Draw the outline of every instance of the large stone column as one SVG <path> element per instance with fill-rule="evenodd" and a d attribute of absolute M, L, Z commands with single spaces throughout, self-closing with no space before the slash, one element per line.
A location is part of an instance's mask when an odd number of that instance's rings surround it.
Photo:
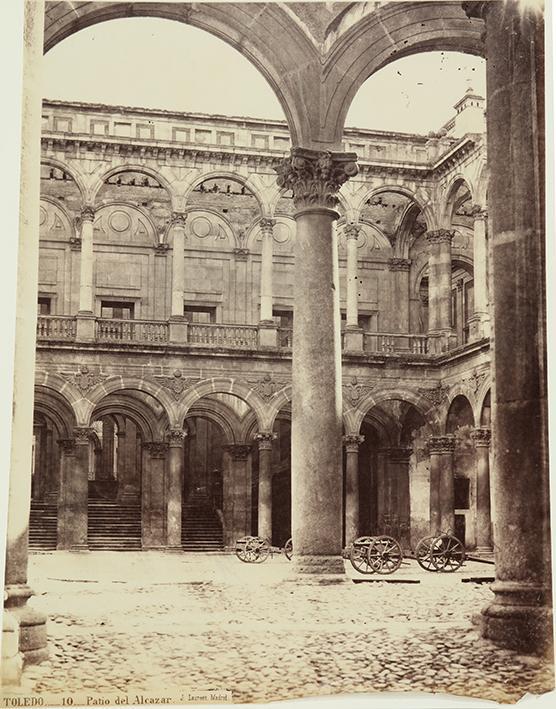
<path fill-rule="evenodd" d="M 454 343 L 451 319 L 451 243 L 454 235 L 454 231 L 442 229 L 427 232 L 426 237 L 429 249 L 429 335 L 431 339 L 432 351 L 440 352 L 449 349 Z"/>
<path fill-rule="evenodd" d="M 167 443 L 157 441 L 145 443 L 143 447 L 143 474 L 141 499 L 142 503 L 142 549 L 147 550 L 157 550 L 166 548 L 167 535 L 166 537 L 167 523 L 165 504 L 165 464 L 167 453 Z"/>
<path fill-rule="evenodd" d="M 455 438 L 451 435 L 433 436 L 429 439 L 430 469 L 430 530 L 433 535 L 439 532 L 446 532 L 449 528 L 453 533 L 454 527 L 454 492 L 453 469 L 453 453 L 455 445 Z"/>
<path fill-rule="evenodd" d="M 169 337 L 171 342 L 185 342 L 187 338 L 187 325 L 184 314 L 185 270 L 185 261 L 184 257 L 186 213 L 174 212 L 171 219 L 170 226 L 172 241 L 172 278 L 171 301 L 171 314 L 169 324 Z"/>
<path fill-rule="evenodd" d="M 107 480 L 112 480 L 114 477 L 114 432 L 115 428 L 114 423 L 111 418 L 105 416 L 102 420 L 102 452 L 101 465 L 97 475 L 97 479 L 100 478 Z"/>
<path fill-rule="evenodd" d="M 90 437 L 93 429 L 87 428 L 76 428 L 74 431 L 75 437 L 71 439 L 62 439 L 60 443 L 62 450 L 60 488 L 58 506 L 58 527 L 57 546 L 58 550 L 83 551 L 88 550 L 88 478 Z"/>
<path fill-rule="evenodd" d="M 358 300 L 359 288 L 358 259 L 358 239 L 361 229 L 360 225 L 351 223 L 346 225 L 344 231 L 346 239 L 347 261 L 347 265 L 346 298 L 347 302 L 346 315 L 346 329 L 344 335 L 344 348 L 348 351 L 362 351 L 364 346 L 364 336 L 362 330 L 359 326 Z"/>
<path fill-rule="evenodd" d="M 476 451 L 476 497 L 477 501 L 476 518 L 476 543 L 478 552 L 492 552 L 491 518 L 490 487 L 489 452 L 491 435 L 490 428 L 480 428 L 471 433 L 474 442 Z"/>
<path fill-rule="evenodd" d="M 474 227 L 473 240 L 473 273 L 474 277 L 473 284 L 474 313 L 470 324 L 471 328 L 470 337 L 475 340 L 490 336 L 488 305 L 487 239 L 486 234 L 487 212 L 478 205 L 474 205 L 473 210 Z"/>
<path fill-rule="evenodd" d="M 260 300 L 259 343 L 261 347 L 276 347 L 278 343 L 278 328 L 273 318 L 273 228 L 276 222 L 272 219 L 268 218 L 262 218 L 259 223 L 262 241 L 261 265 Z"/>
<path fill-rule="evenodd" d="M 117 499 L 122 504 L 135 504 L 139 502 L 140 496 L 140 485 L 139 472 L 136 467 L 137 449 L 137 427 L 131 419 L 125 418 L 125 430 L 118 430 L 118 488 Z"/>
<path fill-rule="evenodd" d="M 341 442 L 342 430 L 340 325 L 337 242 L 333 235 L 333 223 L 340 215 L 333 209 L 337 204 L 337 191 L 346 180 L 357 173 L 356 154 L 321 152 L 300 148 L 292 148 L 291 155 L 278 169 L 278 187 L 293 190 L 297 231 L 295 255 L 294 288 L 295 308 L 292 361 L 293 409 L 292 424 L 292 533 L 294 552 L 294 567 L 299 573 L 345 572 L 342 557 L 342 479 Z"/>
<path fill-rule="evenodd" d="M 258 441 L 259 453 L 259 474 L 258 497 L 258 535 L 272 542 L 272 441 L 276 439 L 276 434 L 267 432 L 261 432 L 254 437 Z"/>
<path fill-rule="evenodd" d="M 392 478 L 391 484 L 395 494 L 394 498 L 395 502 L 395 506 L 392 511 L 396 510 L 397 524 L 397 530 L 395 534 L 404 549 L 410 549 L 410 492 L 409 469 L 409 460 L 412 450 L 407 448 L 401 447 L 399 448 L 391 448 L 389 451 L 389 469 L 388 473 Z"/>
<path fill-rule="evenodd" d="M 364 436 L 356 434 L 343 435 L 343 441 L 346 452 L 345 507 L 345 546 L 348 547 L 359 535 L 359 446 L 364 440 Z"/>
<path fill-rule="evenodd" d="M 232 548 L 237 539 L 252 533 L 251 526 L 251 473 L 250 460 L 251 446 L 244 444 L 231 444 L 223 447 L 226 454 L 223 484 L 223 499 L 224 539 L 226 548 Z"/>
<path fill-rule="evenodd" d="M 391 318 L 391 322 L 392 332 L 401 333 L 405 333 L 409 332 L 409 274 L 411 263 L 411 259 L 395 257 L 388 260 L 388 268 L 391 274 L 391 305 L 392 309 Z"/>
<path fill-rule="evenodd" d="M 465 6 L 468 13 L 483 17 L 486 25 L 485 40 L 487 63 L 487 127 L 489 174 L 489 239 L 492 243 L 492 294 L 494 333 L 492 340 L 493 405 L 492 418 L 493 464 L 492 474 L 496 552 L 496 580 L 492 588 L 495 597 L 483 612 L 483 634 L 498 643 L 524 651 L 550 650 L 552 646 L 551 559 L 549 499 L 546 352 L 545 274 L 544 119 L 544 27 L 542 14 L 533 4 L 509 0 L 505 2 L 468 2 Z"/>
<path fill-rule="evenodd" d="M 180 428 L 170 429 L 168 436 L 168 444 L 169 448 L 168 457 L 166 495 L 167 531 L 167 548 L 181 551 L 182 547 L 181 537 L 182 533 L 182 501 L 183 479 L 184 443 L 186 432 Z"/>
<path fill-rule="evenodd" d="M 93 282 L 94 259 L 93 252 L 93 226 L 95 215 L 95 211 L 92 205 L 86 205 L 82 208 L 80 217 L 81 231 L 80 283 L 79 294 L 79 310 L 77 315 L 76 332 L 76 339 L 83 341 L 91 341 L 95 339 L 95 332 Z"/>

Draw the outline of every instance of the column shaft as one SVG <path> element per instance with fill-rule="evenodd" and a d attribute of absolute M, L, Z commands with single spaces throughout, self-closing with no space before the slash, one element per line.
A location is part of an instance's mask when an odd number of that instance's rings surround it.
<path fill-rule="evenodd" d="M 268 219 L 262 219 L 260 224 L 262 240 L 260 298 L 260 320 L 266 322 L 273 322 L 273 232 L 274 220 Z"/>
<path fill-rule="evenodd" d="M 166 494 L 167 516 L 167 547 L 181 550 L 182 522 L 182 500 L 183 478 L 183 463 L 184 459 L 183 442 L 186 433 L 180 429 L 173 429 L 169 435 L 169 445 Z"/>
<path fill-rule="evenodd" d="M 474 215 L 473 254 L 473 270 L 474 280 L 473 284 L 474 294 L 474 313 L 478 316 L 483 317 L 487 315 L 488 300 L 487 279 L 487 251 L 486 228 L 486 215 L 483 210 Z"/>
<path fill-rule="evenodd" d="M 430 534 L 434 535 L 441 531 L 440 498 L 440 487 L 441 461 L 439 453 L 431 450 L 430 455 Z"/>
<path fill-rule="evenodd" d="M 86 207 L 82 210 L 81 217 L 81 250 L 80 273 L 80 286 L 79 309 L 80 313 L 93 313 L 93 228 L 94 212 L 91 207 Z"/>
<path fill-rule="evenodd" d="M 345 546 L 348 547 L 359 535 L 360 530 L 359 511 L 359 446 L 364 440 L 364 436 L 354 435 L 346 435 L 343 439 L 346 450 L 346 468 L 345 491 Z"/>
<path fill-rule="evenodd" d="M 489 454 L 490 430 L 485 428 L 475 430 L 472 435 L 475 442 L 476 454 L 476 484 L 477 488 L 476 535 L 476 543 L 478 551 L 492 551 L 491 524 L 490 485 Z"/>
<path fill-rule="evenodd" d="M 347 259 L 347 301 L 346 324 L 346 328 L 359 328 L 358 309 L 358 296 L 359 288 L 358 265 L 358 246 L 357 241 L 360 229 L 357 225 L 352 224 L 346 226 L 345 233 L 346 237 Z"/>
<path fill-rule="evenodd" d="M 88 480 L 89 458 L 89 429 L 76 429 L 76 439 L 61 440 L 62 450 L 61 475 L 58 508 L 58 534 L 57 549 L 73 551 L 88 550 Z"/>
<path fill-rule="evenodd" d="M 258 497 L 258 535 L 272 542 L 272 469 L 271 465 L 272 461 L 272 434 L 259 434 L 257 437 L 259 441 L 259 474 Z"/>
<path fill-rule="evenodd" d="M 174 214 L 174 216 L 171 227 L 173 244 L 172 249 L 172 282 L 171 305 L 171 316 L 183 318 L 184 314 L 185 269 L 184 251 L 185 245 L 185 215 Z"/>
<path fill-rule="evenodd" d="M 142 506 L 142 549 L 160 549 L 165 548 L 167 540 L 167 524 L 165 504 L 165 461 L 167 453 L 167 445 L 162 442 L 147 442 L 144 447 L 142 494 L 141 498 Z"/>

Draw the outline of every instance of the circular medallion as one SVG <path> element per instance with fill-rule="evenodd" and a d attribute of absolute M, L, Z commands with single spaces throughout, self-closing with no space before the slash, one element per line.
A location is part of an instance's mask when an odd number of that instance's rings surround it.
<path fill-rule="evenodd" d="M 129 215 L 125 212 L 120 210 L 112 213 L 109 218 L 109 224 L 112 229 L 117 232 L 124 232 L 130 228 L 131 221 Z"/>
<path fill-rule="evenodd" d="M 205 217 L 198 217 L 193 220 L 191 227 L 193 234 L 199 238 L 205 238 L 210 234 L 211 230 L 211 222 Z"/>
<path fill-rule="evenodd" d="M 290 240 L 291 236 L 291 231 L 289 225 L 285 224 L 281 222 L 275 224 L 273 231 L 273 237 L 274 241 L 280 244 L 284 243 Z"/>

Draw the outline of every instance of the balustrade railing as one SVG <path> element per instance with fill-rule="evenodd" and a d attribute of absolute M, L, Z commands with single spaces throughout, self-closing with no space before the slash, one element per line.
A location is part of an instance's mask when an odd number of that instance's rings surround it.
<path fill-rule="evenodd" d="M 364 350 L 368 352 L 385 353 L 397 353 L 426 354 L 428 350 L 427 347 L 427 335 L 421 335 L 382 333 L 367 333 L 364 333 Z"/>
<path fill-rule="evenodd" d="M 293 338 L 293 328 L 278 328 L 278 341 L 279 347 L 292 348 Z"/>
<path fill-rule="evenodd" d="M 167 343 L 169 338 L 168 325 L 166 322 L 158 321 L 136 320 L 97 319 L 96 328 L 96 336 L 99 341 L 110 342 L 126 342 L 149 343 L 158 344 Z"/>
<path fill-rule="evenodd" d="M 74 340 L 76 333 L 76 318 L 69 316 L 51 316 L 39 315 L 37 321 L 37 339 L 64 340 Z"/>
<path fill-rule="evenodd" d="M 258 326 L 242 325 L 208 324 L 192 323 L 188 325 L 187 342 L 193 344 L 201 344 L 211 346 L 237 348 L 258 349 Z"/>

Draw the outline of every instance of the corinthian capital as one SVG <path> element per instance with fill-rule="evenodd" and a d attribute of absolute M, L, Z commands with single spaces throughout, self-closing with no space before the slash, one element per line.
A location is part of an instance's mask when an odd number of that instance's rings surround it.
<path fill-rule="evenodd" d="M 94 221 L 95 213 L 94 207 L 90 205 L 86 205 L 82 207 L 80 215 L 81 222 L 87 221 L 92 222 Z"/>
<path fill-rule="evenodd" d="M 455 230 L 439 229 L 438 230 L 428 231 L 426 234 L 426 239 L 429 244 L 450 243 L 455 235 Z"/>
<path fill-rule="evenodd" d="M 350 224 L 346 224 L 344 231 L 347 240 L 353 239 L 357 240 L 359 236 L 361 230 L 361 226 L 357 224 L 353 223 L 348 223 Z"/>
<path fill-rule="evenodd" d="M 187 215 L 181 212 L 172 212 L 170 223 L 170 227 L 178 227 L 185 228 L 185 226 Z"/>
<path fill-rule="evenodd" d="M 272 230 L 276 223 L 276 220 L 269 218 L 264 217 L 259 220 L 259 226 L 262 233 L 268 233 L 272 234 Z"/>
<path fill-rule="evenodd" d="M 275 170 L 278 174 L 277 183 L 280 188 L 293 190 L 294 205 L 299 209 L 310 207 L 317 207 L 334 208 L 338 203 L 338 190 L 349 178 L 355 176 L 358 171 L 355 153 L 333 153 L 329 151 L 318 151 L 297 147 L 291 149 L 290 158 L 285 158 Z"/>

